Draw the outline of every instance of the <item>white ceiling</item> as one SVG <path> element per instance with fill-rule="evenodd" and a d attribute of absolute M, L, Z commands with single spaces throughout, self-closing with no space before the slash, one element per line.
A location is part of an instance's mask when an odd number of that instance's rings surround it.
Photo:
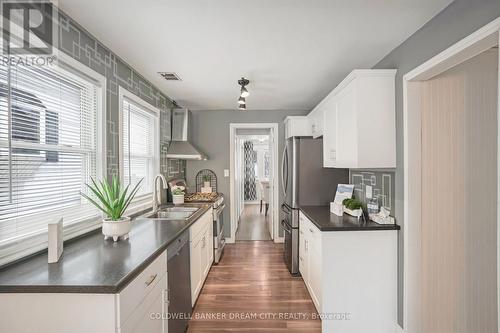
<path fill-rule="evenodd" d="M 239 92 L 238 79 L 243 75 L 251 80 L 247 102 L 247 110 L 310 110 L 345 76 L 354 68 L 370 68 L 449 4 L 450 0 L 244 0 L 58 0 L 59 5 L 62 9 L 180 105 L 195 110 L 236 109 Z M 174 71 L 182 78 L 181 82 L 167 82 L 158 75 L 157 71 Z"/>

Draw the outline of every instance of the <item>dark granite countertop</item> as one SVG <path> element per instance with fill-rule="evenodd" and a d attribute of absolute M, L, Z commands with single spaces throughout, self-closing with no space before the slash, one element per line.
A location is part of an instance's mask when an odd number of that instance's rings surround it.
<path fill-rule="evenodd" d="M 195 206 L 201 208 L 188 220 L 169 221 L 165 220 L 152 220 L 139 217 L 133 220 L 129 239 L 115 242 L 111 239 L 105 241 L 100 228 L 78 239 L 65 243 L 63 253 L 58 263 L 47 264 L 47 251 L 6 267 L 0 270 L 0 293 L 117 293 L 139 274 L 155 259 L 166 250 L 167 246 L 184 232 L 209 209 L 211 205 L 201 204 L 186 204 L 186 206 Z"/>
<path fill-rule="evenodd" d="M 367 219 L 366 224 L 361 217 L 360 221 L 359 223 L 357 218 L 345 214 L 341 217 L 338 216 L 330 212 L 330 206 L 301 206 L 300 209 L 321 231 L 352 231 L 385 230 L 399 230 L 400 226 L 395 224 L 387 225 L 379 224 Z"/>

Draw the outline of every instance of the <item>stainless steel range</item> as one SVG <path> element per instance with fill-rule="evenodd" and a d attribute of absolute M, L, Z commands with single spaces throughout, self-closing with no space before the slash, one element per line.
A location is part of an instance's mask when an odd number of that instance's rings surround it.
<path fill-rule="evenodd" d="M 225 244 L 223 216 L 223 211 L 225 207 L 223 194 L 215 192 L 209 193 L 203 193 L 198 192 L 194 193 L 187 193 L 185 196 L 185 203 L 212 203 L 213 211 L 213 221 L 214 249 L 214 261 L 217 265 L 222 255 Z M 169 188 L 175 185 L 180 185 L 187 188 L 185 179 L 177 179 L 168 182 L 169 184 Z"/>
<path fill-rule="evenodd" d="M 214 253 L 214 261 L 217 265 L 222 255 L 223 249 L 225 245 L 225 240 L 223 226 L 223 211 L 225 207 L 223 194 L 219 193 L 198 193 L 189 193 L 185 195 L 185 202 L 195 203 L 198 202 L 205 202 L 203 203 L 211 202 L 213 209 L 213 217 Z"/>

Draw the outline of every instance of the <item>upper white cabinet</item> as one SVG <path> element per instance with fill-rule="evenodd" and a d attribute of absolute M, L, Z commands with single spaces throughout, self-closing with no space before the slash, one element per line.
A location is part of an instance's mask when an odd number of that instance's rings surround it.
<path fill-rule="evenodd" d="M 309 120 L 307 116 L 287 116 L 284 121 L 285 131 L 285 139 L 296 136 L 312 136 Z"/>
<path fill-rule="evenodd" d="M 310 131 L 313 138 L 317 138 L 323 136 L 323 129 L 325 109 L 328 107 L 327 103 L 322 102 L 307 115 L 308 121 L 309 121 Z"/>
<path fill-rule="evenodd" d="M 312 117 L 313 112 L 323 111 L 323 161 L 325 167 L 350 168 L 391 168 L 396 167 L 395 118 L 395 78 L 396 70 L 354 70 L 308 115 Z"/>

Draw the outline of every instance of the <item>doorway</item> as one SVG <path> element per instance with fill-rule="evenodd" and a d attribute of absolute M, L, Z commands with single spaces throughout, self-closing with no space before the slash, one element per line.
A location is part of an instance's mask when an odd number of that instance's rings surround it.
<path fill-rule="evenodd" d="M 270 198 L 271 152 L 270 130 L 266 129 L 262 130 L 237 130 L 236 135 L 237 139 L 240 143 L 237 153 L 242 161 L 242 167 L 235 172 L 242 172 L 239 178 L 242 183 L 239 187 L 240 191 L 239 196 L 243 198 L 243 210 L 241 211 L 236 232 L 236 241 L 241 240 L 271 240 L 271 232 L 272 228 L 271 217 L 269 216 Z"/>
<path fill-rule="evenodd" d="M 405 196 L 404 255 L 404 330 L 409 333 L 429 332 L 434 333 L 498 332 L 499 242 L 498 214 L 499 182 L 498 172 L 499 130 L 498 104 L 499 100 L 499 58 L 498 47 L 500 23 L 500 18 L 404 76 Z"/>
<path fill-rule="evenodd" d="M 277 234 L 278 210 L 276 206 L 278 201 L 278 193 L 276 185 L 278 172 L 276 158 L 278 149 L 276 140 L 278 128 L 278 124 L 230 124 L 230 131 L 231 143 L 230 152 L 231 168 L 230 173 L 231 211 L 231 238 L 229 242 L 245 240 L 270 240 L 279 241 Z"/>

